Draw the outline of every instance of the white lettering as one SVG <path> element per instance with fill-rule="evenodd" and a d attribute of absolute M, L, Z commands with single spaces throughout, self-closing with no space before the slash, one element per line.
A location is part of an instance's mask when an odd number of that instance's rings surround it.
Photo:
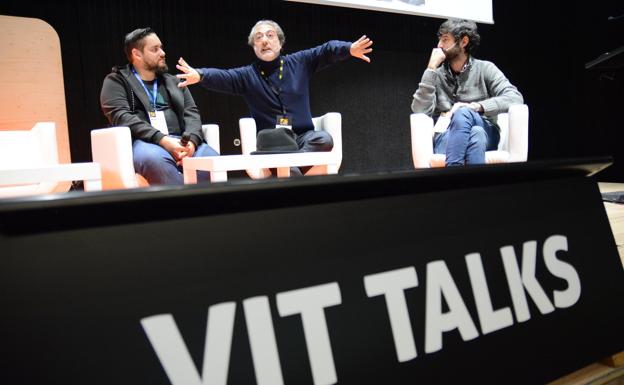
<path fill-rule="evenodd" d="M 494 311 L 480 254 L 478 253 L 472 253 L 465 256 L 474 297 L 482 333 L 487 334 L 500 329 L 513 325 L 513 318 L 509 307 L 505 307 Z"/>
<path fill-rule="evenodd" d="M 334 282 L 326 284 L 279 293 L 276 297 L 278 311 L 281 317 L 301 314 L 302 323 L 308 352 L 313 380 L 315 385 L 328 385 L 337 383 L 337 378 L 328 330 L 323 308 L 341 304 L 341 295 L 338 283 Z"/>
<path fill-rule="evenodd" d="M 578 300 L 581 294 L 581 285 L 579 275 L 573 266 L 557 258 L 555 254 L 559 251 L 568 251 L 567 237 L 560 235 L 551 235 L 545 242 L 543 248 L 543 254 L 545 263 L 548 270 L 556 277 L 566 280 L 568 286 L 567 290 L 560 291 L 555 289 L 554 294 L 554 303 L 557 308 L 565 308 L 573 306 Z"/>
<path fill-rule="evenodd" d="M 426 306 L 425 345 L 425 352 L 430 353 L 438 351 L 442 349 L 442 333 L 458 328 L 464 342 L 478 337 L 478 332 L 463 301 L 459 292 L 444 260 L 427 263 Z M 442 314 L 442 297 L 443 295 L 449 309 L 448 313 Z"/>
<path fill-rule="evenodd" d="M 542 314 L 548 314 L 558 308 L 567 308 L 577 304 L 581 295 L 581 283 L 578 271 L 568 262 L 559 258 L 557 254 L 568 253 L 568 240 L 566 236 L 554 234 L 544 241 L 542 255 L 546 269 L 553 276 L 567 282 L 565 290 L 554 290 L 552 302 L 537 279 L 537 240 L 523 242 L 520 260 L 513 245 L 500 247 L 500 253 L 513 306 L 503 306 L 495 310 L 481 253 L 475 252 L 464 256 L 480 327 L 481 334 L 485 335 L 513 325 L 515 316 L 516 322 L 525 322 L 531 318 L 528 295 Z M 225 302 L 208 307 L 203 362 L 200 372 L 192 359 L 172 314 L 160 314 L 140 319 L 141 324 L 162 366 L 172 385 L 227 385 L 236 307 L 236 302 Z M 332 385 L 338 382 L 325 309 L 343 303 L 339 282 L 323 284 L 279 293 L 275 297 L 277 310 L 281 317 L 300 315 L 314 385 Z M 442 350 L 444 333 L 457 330 L 464 342 L 478 338 L 480 334 L 445 261 L 430 261 L 426 267 L 424 352 L 428 354 Z M 416 268 L 410 266 L 363 276 L 364 288 L 368 297 L 384 296 L 398 362 L 405 362 L 418 357 L 412 324 L 405 291 L 419 286 Z M 284 381 L 269 300 L 268 296 L 255 296 L 242 301 L 257 385 L 283 385 Z"/>
<path fill-rule="evenodd" d="M 542 314 L 546 314 L 555 310 L 535 276 L 537 241 L 528 241 L 523 243 L 522 258 L 522 274 L 520 271 L 513 246 L 505 246 L 500 249 L 502 258 L 516 316 L 517 322 L 524 322 L 531 318 L 525 292 L 525 288 Z"/>
<path fill-rule="evenodd" d="M 418 283 L 416 271 L 414 267 L 410 267 L 369 275 L 364 277 L 364 283 L 367 296 L 370 297 L 384 295 L 385 299 L 397 356 L 399 362 L 405 362 L 417 357 L 417 353 L 404 291 L 407 289 L 418 287 Z"/>
<path fill-rule="evenodd" d="M 283 381 L 281 368 L 268 299 L 266 296 L 259 296 L 249 298 L 243 301 L 243 305 L 251 350 L 256 378 L 257 385 L 282 385 Z"/>
<path fill-rule="evenodd" d="M 176 324 L 171 314 L 161 314 L 141 319 L 141 323 L 172 385 L 226 385 L 236 304 L 233 301 L 209 306 L 203 366 L 203 382 L 200 377 Z"/>

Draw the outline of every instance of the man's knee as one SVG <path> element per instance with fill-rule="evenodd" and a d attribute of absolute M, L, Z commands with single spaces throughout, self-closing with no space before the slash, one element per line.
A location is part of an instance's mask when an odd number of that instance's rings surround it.
<path fill-rule="evenodd" d="M 473 117 L 478 116 L 478 113 L 470 107 L 464 106 L 458 109 L 456 113 L 458 112 L 462 115 L 466 117 Z"/>
<path fill-rule="evenodd" d="M 461 107 L 456 111 L 454 112 L 452 117 L 451 120 L 452 122 L 457 120 L 473 122 L 475 121 L 478 115 L 473 109 L 466 107 Z"/>
<path fill-rule="evenodd" d="M 202 143 L 197 149 L 194 154 L 193 157 L 213 156 L 217 156 L 220 154 L 206 143 Z"/>
<path fill-rule="evenodd" d="M 162 166 L 170 161 L 168 158 L 170 157 L 169 153 L 159 145 L 144 142 L 140 140 L 136 140 L 133 144 L 133 156 L 135 167 L 155 168 L 156 167 Z"/>
<path fill-rule="evenodd" d="M 470 144 L 473 146 L 477 146 L 484 149 L 484 152 L 487 145 L 487 134 L 484 129 L 480 126 L 473 126 L 471 130 L 470 137 Z"/>
<path fill-rule="evenodd" d="M 303 141 L 302 145 L 300 147 L 305 151 L 331 151 L 334 145 L 332 136 L 328 132 L 324 131 L 313 131 L 308 133 L 304 134 Z"/>

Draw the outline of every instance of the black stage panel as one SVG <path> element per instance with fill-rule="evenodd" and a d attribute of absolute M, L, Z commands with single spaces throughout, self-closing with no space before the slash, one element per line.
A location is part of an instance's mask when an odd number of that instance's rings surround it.
<path fill-rule="evenodd" d="M 624 290 L 623 270 L 593 173 L 611 164 L 607 158 L 483 166 L 370 175 L 349 175 L 132 190 L 7 200 L 0 202 L 0 363 L 0 383 L 21 384 L 345 384 L 468 383 L 491 384 L 542 384 L 624 348 L 621 332 Z"/>

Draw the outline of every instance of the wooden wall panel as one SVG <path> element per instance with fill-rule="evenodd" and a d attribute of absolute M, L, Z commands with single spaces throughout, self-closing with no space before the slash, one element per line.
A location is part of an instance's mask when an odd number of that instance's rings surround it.
<path fill-rule="evenodd" d="M 30 130 L 38 121 L 51 121 L 56 123 L 57 143 L 59 150 L 59 160 L 62 164 L 71 162 L 61 54 L 60 39 L 54 28 L 40 19 L 5 16 L 0 16 L 0 68 L 0 130 Z"/>

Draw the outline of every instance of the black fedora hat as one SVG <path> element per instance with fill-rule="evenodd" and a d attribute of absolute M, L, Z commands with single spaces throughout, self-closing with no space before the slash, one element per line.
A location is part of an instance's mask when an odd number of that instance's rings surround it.
<path fill-rule="evenodd" d="M 252 155 L 265 154 L 270 154 L 291 153 L 302 152 L 296 142 L 296 134 L 290 129 L 283 127 L 279 127 L 274 129 L 264 129 L 257 133 L 257 150 L 251 153 Z"/>

